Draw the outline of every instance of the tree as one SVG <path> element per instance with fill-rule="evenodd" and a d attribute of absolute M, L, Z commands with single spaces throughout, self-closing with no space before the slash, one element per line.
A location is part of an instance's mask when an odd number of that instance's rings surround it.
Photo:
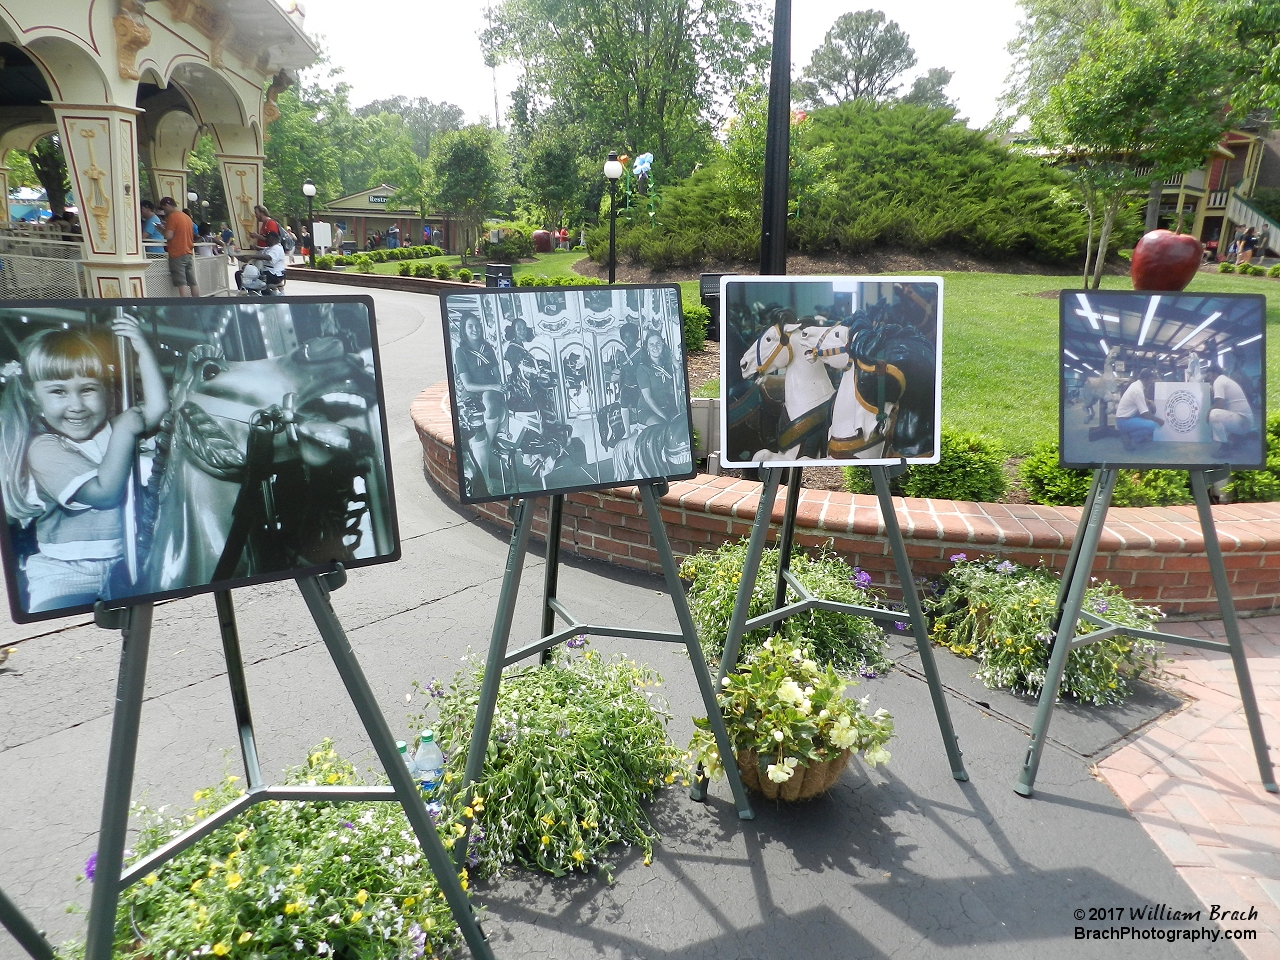
<path fill-rule="evenodd" d="M 345 109 L 345 90 L 340 84 L 337 90 L 331 90 L 317 83 L 288 88 L 276 100 L 281 115 L 268 129 L 265 151 L 263 202 L 278 217 L 286 219 L 305 217 L 306 203 L 300 187 L 307 178 L 317 185 L 317 200 L 323 201 L 347 193 L 342 182 L 339 160 L 341 146 L 349 141 L 350 115 Z"/>
<path fill-rule="evenodd" d="M 0 157 L 0 163 L 5 163 L 8 167 L 7 181 L 11 190 L 18 187 L 34 187 L 39 186 L 39 181 L 32 167 L 29 156 L 24 152 L 15 149 L 8 152 L 7 157 Z"/>
<path fill-rule="evenodd" d="M 39 140 L 29 153 L 29 160 L 34 173 L 45 191 L 51 212 L 60 213 L 65 210 L 67 196 L 71 189 L 66 162 L 61 148 L 59 134 L 53 134 Z"/>
<path fill-rule="evenodd" d="M 1121 0 L 1116 18 L 1090 27 L 1084 35 L 1081 55 L 1046 96 L 1042 108 L 1033 116 L 1032 129 L 1039 143 L 1071 162 L 1091 223 L 1100 221 L 1097 249 L 1086 254 L 1086 279 L 1092 254 L 1092 283 L 1097 288 L 1115 220 L 1133 191 L 1200 165 L 1229 127 L 1233 115 L 1229 104 L 1231 68 L 1215 39 L 1189 7 L 1179 10 L 1153 0 Z"/>
<path fill-rule="evenodd" d="M 196 192 L 202 201 L 206 200 L 210 203 L 208 208 L 201 208 L 211 223 L 216 224 L 230 219 L 226 202 L 225 189 L 221 176 L 219 166 L 211 136 L 203 133 L 197 140 L 195 148 L 189 156 L 187 167 L 188 171 L 188 189 Z"/>
<path fill-rule="evenodd" d="M 366 118 L 385 113 L 400 116 L 410 136 L 413 152 L 423 160 L 429 155 L 431 142 L 438 133 L 461 130 L 465 124 L 465 117 L 462 108 L 447 102 L 436 103 L 426 98 L 409 98 L 402 96 L 376 100 L 355 110 L 355 116 Z"/>
<path fill-rule="evenodd" d="M 1280 0 L 1228 0 L 1224 2 L 1196 1 L 1197 14 L 1209 22 L 1216 23 L 1224 37 L 1224 47 L 1232 56 L 1234 93 L 1232 103 L 1238 111 L 1262 109 L 1280 114 Z"/>
<path fill-rule="evenodd" d="M 915 79 L 909 93 L 900 100 L 904 103 L 934 109 L 955 109 L 955 105 L 949 99 L 945 91 L 953 76 L 952 71 L 941 67 L 928 69 L 927 73 Z"/>
<path fill-rule="evenodd" d="M 521 84 L 534 109 L 541 111 L 557 105 L 579 115 L 589 156 L 601 161 L 609 148 L 633 155 L 652 151 L 658 176 L 674 179 L 688 174 L 713 148 L 713 132 L 730 97 L 768 58 L 754 3 L 735 0 L 506 0 L 494 11 L 493 26 L 483 33 L 483 42 L 497 62 L 517 61 L 525 71 Z"/>
<path fill-rule="evenodd" d="M 898 88 L 893 81 L 917 62 L 907 36 L 895 21 L 887 21 L 883 12 L 872 10 L 842 14 L 827 33 L 822 44 L 814 51 L 797 87 L 798 98 L 815 106 L 844 103 L 859 99 L 881 102 L 892 98 Z"/>
<path fill-rule="evenodd" d="M 480 227 L 487 216 L 501 204 L 505 198 L 509 165 L 503 155 L 495 130 L 479 124 L 469 126 L 460 131 L 448 132 L 438 136 L 426 164 L 425 200 L 432 208 L 453 217 L 462 224 L 464 245 L 474 247 Z"/>

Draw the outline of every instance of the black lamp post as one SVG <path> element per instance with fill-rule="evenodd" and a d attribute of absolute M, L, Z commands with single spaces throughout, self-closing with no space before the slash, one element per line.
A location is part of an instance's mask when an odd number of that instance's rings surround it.
<path fill-rule="evenodd" d="M 603 168 L 604 174 L 609 181 L 610 199 L 610 228 L 609 251 L 609 284 L 615 284 L 616 260 L 616 196 L 617 182 L 623 172 L 623 166 L 619 159 L 616 151 L 610 151 Z"/>
<path fill-rule="evenodd" d="M 776 0 L 775 8 L 767 122 L 760 257 L 760 271 L 762 275 L 782 275 L 786 274 L 788 186 L 789 170 L 791 38 L 791 0 Z"/>
<path fill-rule="evenodd" d="M 306 196 L 308 204 L 308 231 L 310 236 L 309 257 L 309 267 L 315 269 L 315 246 L 316 248 L 313 213 L 313 200 L 318 189 L 308 177 L 302 184 L 302 192 Z"/>

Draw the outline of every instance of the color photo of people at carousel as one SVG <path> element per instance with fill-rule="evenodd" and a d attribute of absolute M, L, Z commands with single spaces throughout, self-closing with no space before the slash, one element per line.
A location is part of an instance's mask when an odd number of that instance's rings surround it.
<path fill-rule="evenodd" d="M 7 522 L 0 533 L 11 612 L 20 623 L 88 611 L 97 600 L 139 602 L 296 576 L 340 562 L 353 567 L 397 558 L 399 550 L 370 300 L 362 297 L 319 301 L 279 299 L 261 305 L 218 300 L 74 301 L 0 301 L 0 482 Z"/>
<path fill-rule="evenodd" d="M 465 503 L 694 475 L 679 289 L 673 285 L 581 288 L 540 288 L 535 292 L 501 290 L 447 295 L 444 312 L 461 497 Z"/>
<path fill-rule="evenodd" d="M 1265 457 L 1265 298 L 1257 294 L 1153 294 L 1144 292 L 1063 290 L 1060 296 L 1060 460 L 1064 466 L 1085 468 L 1111 466 L 1198 468 L 1226 464 L 1239 468 L 1261 468 Z"/>
<path fill-rule="evenodd" d="M 721 408 L 722 462 L 726 467 L 863 464 L 938 462 L 941 383 L 942 280 L 937 278 L 873 277 L 724 277 L 721 283 Z"/>

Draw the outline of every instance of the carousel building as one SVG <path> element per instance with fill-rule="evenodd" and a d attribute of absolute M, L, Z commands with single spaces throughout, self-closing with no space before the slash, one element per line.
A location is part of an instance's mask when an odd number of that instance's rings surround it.
<path fill-rule="evenodd" d="M 8 196 L 7 159 L 11 150 L 27 150 L 49 134 L 58 134 L 78 205 L 82 237 L 77 243 L 36 236 L 9 222 L 0 223 L 0 296 L 154 297 L 170 293 L 165 265 L 147 258 L 140 238 L 139 169 L 146 170 L 155 201 L 169 195 L 185 206 L 188 158 L 202 130 L 212 137 L 237 243 L 247 247 L 263 185 L 264 141 L 268 125 L 279 115 L 274 100 L 317 55 L 315 44 L 303 33 L 301 11 L 270 0 L 5 0 L 0 3 L 0 186 Z M 225 264 L 220 258 L 209 257 L 210 266 Z"/>

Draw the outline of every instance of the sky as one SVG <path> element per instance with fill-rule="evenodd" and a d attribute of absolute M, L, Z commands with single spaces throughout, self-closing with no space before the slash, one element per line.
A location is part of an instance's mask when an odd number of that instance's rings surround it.
<path fill-rule="evenodd" d="M 469 121 L 494 119 L 494 78 L 484 65 L 477 34 L 484 26 L 485 0 L 457 0 L 449 4 L 407 3 L 401 0 L 305 0 L 305 31 L 322 39 L 334 64 L 341 66 L 355 106 L 398 95 L 450 102 L 463 108 Z M 914 76 L 932 67 L 946 67 L 955 73 L 948 91 L 972 126 L 983 126 L 993 118 L 1011 63 L 1005 46 L 1014 37 L 1019 13 L 1015 0 L 978 0 L 964 4 L 951 0 L 918 0 L 893 6 L 869 0 L 792 0 L 792 70 L 797 76 L 839 14 L 868 8 L 881 9 L 907 33 L 917 56 L 918 66 L 905 75 L 904 94 Z M 513 64 L 497 68 L 499 108 L 504 117 L 520 70 Z"/>

